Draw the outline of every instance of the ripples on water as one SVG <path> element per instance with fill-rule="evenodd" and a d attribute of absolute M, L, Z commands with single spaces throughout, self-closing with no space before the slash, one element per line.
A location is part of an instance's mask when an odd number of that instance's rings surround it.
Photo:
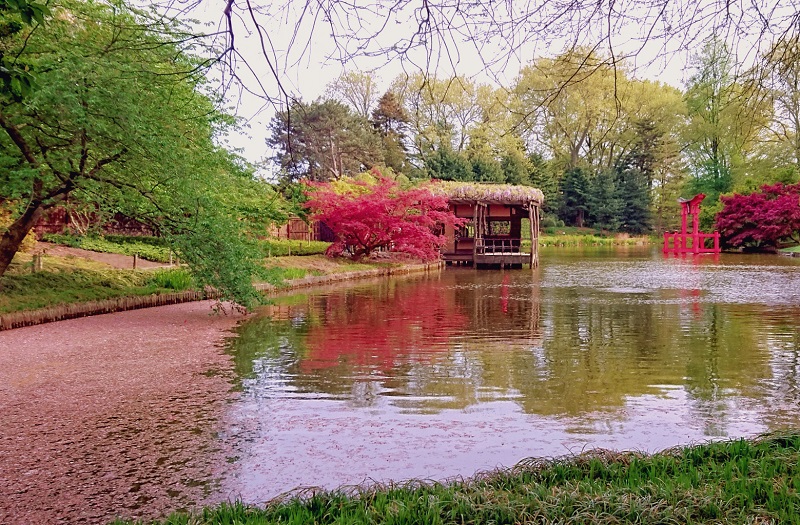
<path fill-rule="evenodd" d="M 750 435 L 799 423 L 800 261 L 790 258 L 733 255 L 668 258 L 648 250 L 578 252 L 544 251 L 540 268 L 533 271 L 477 271 L 451 268 L 434 277 L 418 277 L 278 299 L 257 318 L 240 326 L 230 346 L 241 381 L 242 397 L 229 416 L 237 423 L 240 456 L 229 489 L 253 499 L 300 485 L 336 486 L 370 479 L 441 478 L 514 463 L 525 456 L 558 455 L 595 446 L 651 450 L 713 437 Z"/>

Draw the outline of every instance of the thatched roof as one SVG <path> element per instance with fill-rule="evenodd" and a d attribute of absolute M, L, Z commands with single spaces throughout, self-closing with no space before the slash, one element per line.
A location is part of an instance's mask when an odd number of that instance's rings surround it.
<path fill-rule="evenodd" d="M 544 199 L 542 191 L 534 187 L 504 184 L 488 184 L 439 180 L 431 182 L 430 189 L 433 193 L 445 195 L 451 201 L 477 202 L 521 205 L 531 203 L 542 204 Z"/>

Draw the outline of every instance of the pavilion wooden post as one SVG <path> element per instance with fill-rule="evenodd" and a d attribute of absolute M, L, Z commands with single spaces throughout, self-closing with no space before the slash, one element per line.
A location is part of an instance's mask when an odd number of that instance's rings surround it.
<path fill-rule="evenodd" d="M 533 202 L 529 202 L 528 209 L 531 240 L 530 269 L 532 269 L 538 266 L 538 245 L 539 219 L 538 206 L 535 206 Z"/>
<path fill-rule="evenodd" d="M 480 207 L 478 202 L 476 202 L 473 209 L 473 251 L 472 264 L 473 268 L 477 268 L 476 258 L 477 260 L 477 248 L 479 236 L 479 211 L 478 211 Z"/>

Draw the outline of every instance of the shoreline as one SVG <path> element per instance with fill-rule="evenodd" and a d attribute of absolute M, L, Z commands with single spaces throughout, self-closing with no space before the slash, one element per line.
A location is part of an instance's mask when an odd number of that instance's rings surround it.
<path fill-rule="evenodd" d="M 215 290 L 207 289 L 202 291 L 188 291 L 140 296 L 131 296 L 94 301 L 75 303 L 39 309 L 0 314 L 0 331 L 8 330 L 64 320 L 132 310 L 185 303 L 220 298 Z M 342 282 L 365 279 L 386 277 L 439 270 L 445 265 L 441 260 L 433 263 L 409 264 L 392 267 L 379 267 L 367 270 L 350 271 L 290 280 L 279 286 L 268 283 L 255 283 L 254 287 L 259 291 L 269 295 L 297 289 L 302 289 Z"/>
<path fill-rule="evenodd" d="M 400 483 L 374 483 L 329 491 L 311 489 L 288 494 L 257 506 L 234 500 L 187 513 L 179 511 L 150 522 L 154 525 L 172 523 L 214 524 L 219 523 L 259 524 L 274 523 L 427 523 L 459 524 L 468 523 L 668 523 L 800 523 L 800 498 L 797 491 L 798 457 L 800 437 L 794 430 L 748 438 L 723 440 L 675 447 L 652 454 L 637 452 L 595 449 L 578 454 L 553 458 L 528 458 L 509 468 L 503 468 L 466 478 L 441 481 L 411 480 Z M 119 520 L 118 524 L 142 524 L 134 520 Z"/>

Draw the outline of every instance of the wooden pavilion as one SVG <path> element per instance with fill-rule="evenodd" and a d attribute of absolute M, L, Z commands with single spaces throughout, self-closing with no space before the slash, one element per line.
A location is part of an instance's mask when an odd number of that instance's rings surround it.
<path fill-rule="evenodd" d="M 542 191 L 531 187 L 500 184 L 484 184 L 441 181 L 434 185 L 434 191 L 440 192 L 448 198 L 451 209 L 457 217 L 467 219 L 466 224 L 456 229 L 450 226 L 444 228 L 447 241 L 441 250 L 443 259 L 448 264 L 464 264 L 479 268 L 520 268 L 526 264 L 533 268 L 538 266 L 538 242 L 540 207 L 543 202 Z M 528 252 L 522 250 L 522 219 L 529 219 L 531 246 Z"/>

